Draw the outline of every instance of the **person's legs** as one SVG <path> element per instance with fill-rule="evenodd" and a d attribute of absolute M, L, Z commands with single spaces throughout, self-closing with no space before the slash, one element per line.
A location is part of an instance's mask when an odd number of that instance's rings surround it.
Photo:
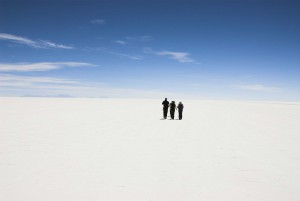
<path fill-rule="evenodd" d="M 179 120 L 183 119 L 182 118 L 182 111 L 179 111 Z"/>
<path fill-rule="evenodd" d="M 171 118 L 174 119 L 174 116 L 175 110 L 172 110 L 171 113 Z"/>
<path fill-rule="evenodd" d="M 164 117 L 166 120 L 167 116 L 168 108 L 164 108 L 163 111 L 164 109 Z"/>

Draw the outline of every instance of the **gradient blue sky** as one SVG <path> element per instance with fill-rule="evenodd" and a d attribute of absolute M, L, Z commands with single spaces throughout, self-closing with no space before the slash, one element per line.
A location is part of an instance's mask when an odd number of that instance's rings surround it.
<path fill-rule="evenodd" d="M 214 99 L 263 100 L 274 101 L 300 101 L 300 1 L 242 0 L 181 1 L 163 0 L 118 1 L 114 0 L 109 1 L 35 0 L 0 0 L 0 96 L 21 96 L 25 95 L 46 96 L 68 95 L 78 97 L 117 97 L 185 99 L 189 98 Z"/>

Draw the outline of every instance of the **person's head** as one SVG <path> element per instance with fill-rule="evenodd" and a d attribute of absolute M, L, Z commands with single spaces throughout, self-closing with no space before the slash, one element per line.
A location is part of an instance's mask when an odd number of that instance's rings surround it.
<path fill-rule="evenodd" d="M 167 100 L 167 98 L 164 99 Z"/>
<path fill-rule="evenodd" d="M 181 100 L 179 103 L 180 104 L 182 104 Z"/>
<path fill-rule="evenodd" d="M 172 101 L 172 103 L 175 103 L 175 101 Z"/>

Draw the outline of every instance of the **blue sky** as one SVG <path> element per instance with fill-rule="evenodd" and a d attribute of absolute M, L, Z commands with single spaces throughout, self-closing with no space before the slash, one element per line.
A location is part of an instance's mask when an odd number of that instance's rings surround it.
<path fill-rule="evenodd" d="M 181 1 L 164 0 L 118 1 L 102 1 L 42 0 L 38 1 L 22 0 L 1 0 L 0 5 L 0 96 L 50 96 L 65 95 L 77 97 L 105 97 L 154 98 L 187 99 L 191 98 L 284 101 L 300 101 L 300 1 L 243 0 Z"/>

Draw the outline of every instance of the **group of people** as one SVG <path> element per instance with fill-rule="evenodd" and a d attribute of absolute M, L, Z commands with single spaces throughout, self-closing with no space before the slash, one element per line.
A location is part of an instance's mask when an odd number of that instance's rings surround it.
<path fill-rule="evenodd" d="M 170 108 L 170 113 L 171 119 L 174 119 L 175 111 L 177 108 L 178 110 L 179 120 L 183 119 L 182 118 L 182 114 L 184 106 L 181 101 L 180 103 L 179 101 L 179 103 L 176 108 L 175 100 L 174 102 L 173 100 L 170 104 L 169 101 L 167 99 L 166 97 L 165 99 L 162 103 L 163 107 L 163 115 L 165 120 L 167 118 L 168 110 L 169 106 Z"/>

